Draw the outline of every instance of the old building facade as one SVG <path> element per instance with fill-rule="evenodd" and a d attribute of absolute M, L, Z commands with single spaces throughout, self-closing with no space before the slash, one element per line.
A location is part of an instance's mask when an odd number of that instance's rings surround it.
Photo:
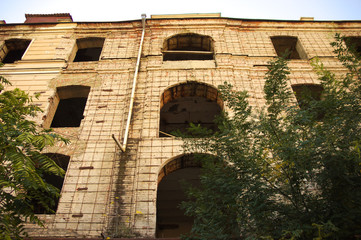
<path fill-rule="evenodd" d="M 193 163 L 190 155 L 183 154 L 182 140 L 172 137 L 172 131 L 185 128 L 192 121 L 214 130 L 213 118 L 225 107 L 218 95 L 217 86 L 225 82 L 231 83 L 237 90 L 248 90 L 250 104 L 257 108 L 264 106 L 263 86 L 268 61 L 288 51 L 289 65 L 291 72 L 289 85 L 296 93 L 298 86 L 305 85 L 317 91 L 319 80 L 310 63 L 313 58 L 319 57 L 327 68 L 336 72 L 345 71 L 336 58 L 330 43 L 336 32 L 348 36 L 360 47 L 361 31 L 361 21 L 315 21 L 308 19 L 297 21 L 236 19 L 223 18 L 216 14 L 171 16 L 156 16 L 146 19 L 118 22 L 73 22 L 69 14 L 55 14 L 51 15 L 28 15 L 25 24 L 0 24 L 0 59 L 4 64 L 0 71 L 13 85 L 32 94 L 40 92 L 40 98 L 36 102 L 45 112 L 35 120 L 45 128 L 52 128 L 72 141 L 69 145 L 59 144 L 45 151 L 67 171 L 64 179 L 51 180 L 61 188 L 61 195 L 55 214 L 48 214 L 38 209 L 39 216 L 46 221 L 45 228 L 29 225 L 28 230 L 31 236 L 73 237 L 77 238 L 106 236 L 117 237 L 176 237 L 189 229 L 191 220 L 185 218 L 176 206 L 184 197 L 178 179 L 198 180 L 198 166 Z"/>

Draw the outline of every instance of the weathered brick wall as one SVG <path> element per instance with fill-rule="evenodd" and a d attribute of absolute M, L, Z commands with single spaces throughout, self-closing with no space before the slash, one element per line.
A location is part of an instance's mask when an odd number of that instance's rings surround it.
<path fill-rule="evenodd" d="M 132 236 L 134 232 L 142 236 L 154 237 L 156 229 L 156 202 L 158 173 L 165 164 L 183 153 L 181 140 L 170 138 L 159 138 L 160 97 L 164 91 L 172 86 L 189 81 L 196 81 L 216 87 L 226 81 L 234 85 L 236 90 L 248 90 L 251 107 L 263 107 L 265 103 L 263 96 L 264 75 L 267 70 L 267 62 L 277 55 L 269 36 L 297 36 L 309 59 L 290 61 L 290 84 L 303 83 L 318 83 L 317 76 L 309 63 L 312 58 L 319 56 L 326 66 L 335 72 L 344 72 L 343 68 L 337 61 L 330 45 L 335 32 L 339 32 L 351 36 L 361 36 L 361 22 L 334 23 L 330 22 L 254 21 L 217 18 L 213 19 L 147 19 L 146 32 L 127 150 L 122 154 L 111 137 L 112 133 L 121 141 L 124 134 L 136 59 L 141 33 L 141 21 L 110 23 L 75 23 L 24 25 L 0 25 L 0 41 L 12 38 L 27 38 L 33 40 L 21 61 L 13 64 L 6 64 L 0 71 L 13 85 L 31 93 L 40 92 L 42 96 L 35 102 L 44 109 L 44 113 L 36 119 L 40 125 L 46 120 L 52 109 L 52 101 L 57 87 L 73 85 L 91 86 L 81 126 L 77 128 L 56 128 L 55 131 L 63 134 L 73 142 L 67 146 L 59 144 L 46 150 L 69 155 L 71 159 L 65 179 L 58 208 L 56 214 L 40 216 L 46 220 L 46 228 L 29 225 L 29 231 L 32 236 L 83 237 L 97 237 L 109 231 L 118 236 Z M 170 37 L 182 33 L 195 33 L 210 36 L 214 41 L 215 60 L 196 61 L 162 62 L 163 41 Z M 100 60 L 95 62 L 71 62 L 71 56 L 77 37 L 104 37 L 105 41 Z"/>

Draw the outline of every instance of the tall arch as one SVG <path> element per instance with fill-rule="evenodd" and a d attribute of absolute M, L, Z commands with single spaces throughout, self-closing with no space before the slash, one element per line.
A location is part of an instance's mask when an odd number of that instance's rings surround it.
<path fill-rule="evenodd" d="M 193 33 L 185 33 L 183 34 L 178 34 L 169 38 L 164 41 L 163 48 L 163 61 L 173 61 L 196 60 L 210 60 L 214 59 L 214 43 L 213 39 L 209 36 L 202 35 Z"/>
<path fill-rule="evenodd" d="M 202 165 L 202 158 L 207 155 L 203 154 L 186 154 L 177 157 L 166 163 L 159 172 L 158 177 L 157 202 L 157 221 L 156 236 L 157 238 L 172 237 L 179 237 L 180 235 L 189 233 L 193 224 L 193 218 L 184 215 L 184 211 L 179 206 L 181 202 L 187 200 L 184 187 L 184 182 L 196 187 L 200 185 L 200 172 Z"/>
<path fill-rule="evenodd" d="M 161 96 L 160 125 L 160 137 L 165 137 L 175 131 L 185 132 L 190 123 L 199 124 L 205 128 L 215 131 L 218 128 L 214 122 L 216 116 L 220 114 L 223 107 L 223 101 L 220 99 L 218 90 L 212 86 L 203 83 L 195 82 L 185 82 L 187 83 L 182 83 L 169 88 L 164 91 Z"/>

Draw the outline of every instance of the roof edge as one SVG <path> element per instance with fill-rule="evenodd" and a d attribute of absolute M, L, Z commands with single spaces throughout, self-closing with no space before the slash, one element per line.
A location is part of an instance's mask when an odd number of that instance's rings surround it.
<path fill-rule="evenodd" d="M 187 19 L 198 19 L 202 20 L 209 19 L 215 19 L 234 20 L 250 22 L 256 21 L 255 22 L 261 21 L 268 22 L 296 22 L 303 23 L 307 22 L 311 23 L 340 23 L 357 22 L 361 23 L 361 20 L 295 20 L 273 19 L 257 19 L 243 18 L 221 17 L 197 17 L 197 15 L 194 15 L 194 17 L 187 17 Z M 107 23 L 126 23 L 142 21 L 142 19 L 135 19 L 131 20 L 111 21 L 88 21 L 66 22 L 61 22 L 47 23 L 43 22 L 35 23 L 9 23 L 1 24 L 0 26 L 4 26 L 8 25 L 12 26 L 17 25 L 37 25 L 57 24 L 61 23 L 62 24 L 84 24 Z M 175 17 L 169 17 L 167 18 L 147 18 L 146 20 L 154 21 L 169 20 L 178 20 L 183 19 L 185 18 Z M 168 16 L 166 15 L 161 15 L 164 16 Z"/>

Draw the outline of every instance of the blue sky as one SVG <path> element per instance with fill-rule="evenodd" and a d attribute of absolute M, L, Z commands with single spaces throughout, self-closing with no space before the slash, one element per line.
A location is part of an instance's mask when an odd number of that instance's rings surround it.
<path fill-rule="evenodd" d="M 142 13 L 146 13 L 148 17 L 153 14 L 206 13 L 221 13 L 223 17 L 240 18 L 271 19 L 297 20 L 301 17 L 313 17 L 317 20 L 361 20 L 361 0 L 216 0 L 181 0 L 177 1 L 151 0 L 99 0 L 95 1 L 91 0 L 0 0 L 0 19 L 4 20 L 8 23 L 23 23 L 25 19 L 25 13 L 37 14 L 58 13 L 70 13 L 75 21 L 118 21 L 140 19 Z"/>

